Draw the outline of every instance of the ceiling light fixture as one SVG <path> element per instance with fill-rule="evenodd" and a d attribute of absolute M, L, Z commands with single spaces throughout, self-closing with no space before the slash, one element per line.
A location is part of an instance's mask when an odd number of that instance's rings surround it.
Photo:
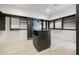
<path fill-rule="evenodd" d="M 50 9 L 47 9 L 46 12 L 49 13 L 50 11 Z"/>

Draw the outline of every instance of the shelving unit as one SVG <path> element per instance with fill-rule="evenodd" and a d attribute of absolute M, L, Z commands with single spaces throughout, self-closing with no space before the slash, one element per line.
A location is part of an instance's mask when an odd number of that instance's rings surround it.
<path fill-rule="evenodd" d="M 75 30 L 76 28 L 76 22 L 75 15 L 74 17 L 64 18 L 63 21 L 63 29 L 71 29 Z"/>
<path fill-rule="evenodd" d="M 71 15 L 60 18 L 52 20 L 50 22 L 51 25 L 50 25 L 50 29 L 59 30 L 76 30 L 76 15 L 74 14 L 72 15 Z M 52 24 L 54 26 L 51 27 Z M 71 26 L 71 24 L 72 24 L 72 25 Z"/>
<path fill-rule="evenodd" d="M 20 18 L 20 30 L 27 30 L 27 20 L 24 18 Z"/>

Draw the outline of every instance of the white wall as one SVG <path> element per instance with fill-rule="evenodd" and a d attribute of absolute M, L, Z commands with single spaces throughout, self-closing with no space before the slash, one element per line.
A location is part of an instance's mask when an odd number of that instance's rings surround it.
<path fill-rule="evenodd" d="M 42 19 L 47 19 L 46 16 L 45 16 L 41 14 L 36 13 L 31 11 L 24 10 L 13 6 L 12 5 L 0 4 L 0 11 L 4 12 L 5 13 L 16 15 L 24 16 L 37 18 Z"/>

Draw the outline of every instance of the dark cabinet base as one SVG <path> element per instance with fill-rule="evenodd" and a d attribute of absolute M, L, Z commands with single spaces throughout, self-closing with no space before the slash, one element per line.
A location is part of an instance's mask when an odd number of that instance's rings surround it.
<path fill-rule="evenodd" d="M 50 35 L 51 37 L 50 32 L 49 30 L 46 31 L 34 31 L 33 34 L 33 43 L 35 47 L 39 52 L 48 48 L 50 48 L 51 42 L 51 41 L 50 37 L 51 39 Z"/>
<path fill-rule="evenodd" d="M 5 18 L 4 13 L 3 15 L 0 11 L 0 31 L 3 30 L 5 30 Z"/>

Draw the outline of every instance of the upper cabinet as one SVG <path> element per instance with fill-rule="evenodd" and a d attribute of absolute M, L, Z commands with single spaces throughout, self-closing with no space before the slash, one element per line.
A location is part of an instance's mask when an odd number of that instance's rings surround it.
<path fill-rule="evenodd" d="M 5 15 L 0 12 L 0 30 L 5 30 Z"/>
<path fill-rule="evenodd" d="M 46 21 L 43 21 L 43 29 L 46 29 Z"/>
<path fill-rule="evenodd" d="M 27 22 L 26 18 L 16 17 L 11 17 L 10 20 L 10 30 L 26 30 L 27 28 Z"/>
<path fill-rule="evenodd" d="M 49 28 L 51 29 L 55 28 L 53 27 L 54 25 L 54 23 L 55 22 L 51 21 L 50 22 Z"/>
<path fill-rule="evenodd" d="M 20 23 L 19 21 L 20 25 L 20 30 L 27 30 L 27 20 L 24 18 L 20 18 Z"/>
<path fill-rule="evenodd" d="M 19 29 L 19 18 L 15 17 L 11 17 L 11 29 Z"/>
<path fill-rule="evenodd" d="M 57 19 L 51 20 L 50 23 L 50 27 L 48 27 L 52 29 L 63 30 L 76 30 L 76 15 L 74 14 L 72 15 L 71 15 Z"/>
<path fill-rule="evenodd" d="M 63 29 L 76 29 L 76 22 L 75 15 L 73 15 L 73 16 L 65 18 L 63 18 Z"/>
<path fill-rule="evenodd" d="M 55 21 L 55 29 L 62 29 L 62 19 L 58 19 L 56 20 Z"/>

